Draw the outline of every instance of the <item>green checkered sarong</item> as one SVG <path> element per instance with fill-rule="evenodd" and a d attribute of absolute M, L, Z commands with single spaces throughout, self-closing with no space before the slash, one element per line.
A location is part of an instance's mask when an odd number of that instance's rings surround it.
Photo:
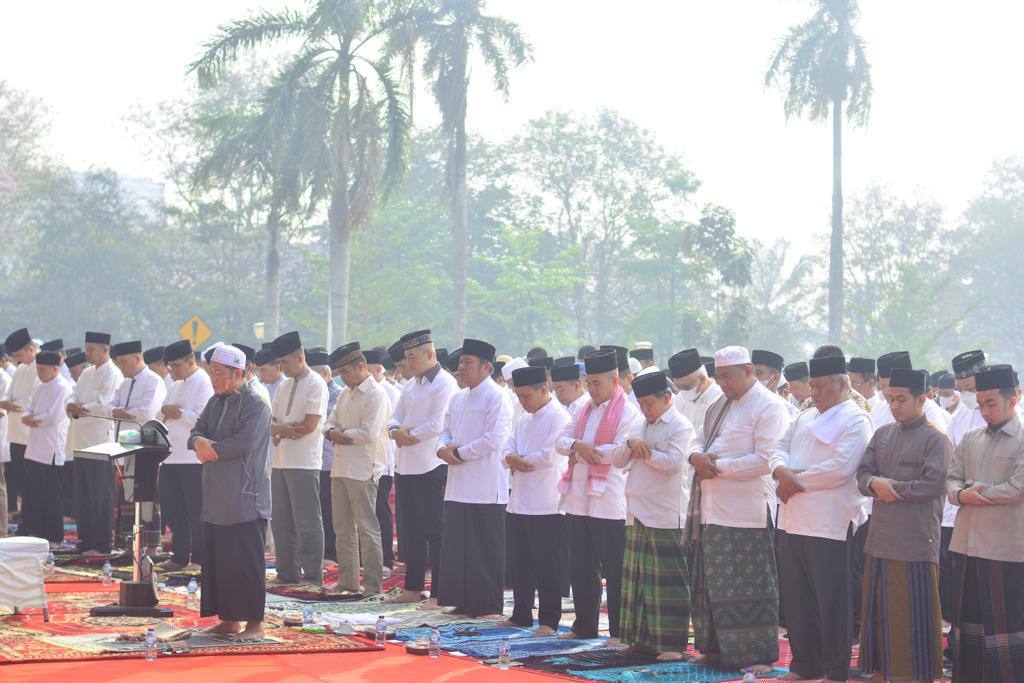
<path fill-rule="evenodd" d="M 687 579 L 687 569 L 681 529 L 659 529 L 646 527 L 637 519 L 627 529 L 622 581 L 620 638 L 624 643 L 644 646 L 658 652 L 674 651 L 681 652 L 687 650 L 689 635 L 690 597 Z"/>

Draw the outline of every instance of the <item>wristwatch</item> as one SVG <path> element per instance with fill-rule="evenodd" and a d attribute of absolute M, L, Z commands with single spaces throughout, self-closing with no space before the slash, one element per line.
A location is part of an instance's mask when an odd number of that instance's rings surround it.
<path fill-rule="evenodd" d="M 455 458 L 460 461 L 464 461 L 462 457 L 459 454 L 457 446 L 455 449 L 453 449 L 452 453 Z"/>

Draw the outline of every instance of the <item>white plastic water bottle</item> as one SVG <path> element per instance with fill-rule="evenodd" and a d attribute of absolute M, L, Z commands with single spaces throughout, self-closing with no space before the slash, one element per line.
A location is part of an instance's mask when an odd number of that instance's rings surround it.
<path fill-rule="evenodd" d="M 147 631 L 145 642 L 145 657 L 147 661 L 155 661 L 157 657 L 157 639 L 154 628 L 150 627 Z"/>
<path fill-rule="evenodd" d="M 48 554 L 46 561 L 46 568 L 49 570 L 53 570 L 55 565 L 55 560 L 54 555 L 51 550 Z"/>
<path fill-rule="evenodd" d="M 375 628 L 375 644 L 382 647 L 385 643 L 387 634 L 387 626 L 386 621 L 383 615 L 378 617 Z"/>
<path fill-rule="evenodd" d="M 314 611 L 312 606 L 307 604 L 303 607 L 302 614 L 302 622 L 304 626 L 309 626 L 313 624 L 314 618 Z"/>
<path fill-rule="evenodd" d="M 742 680 L 742 683 L 756 683 L 756 679 L 754 673 L 748 670 L 746 671 Z"/>
<path fill-rule="evenodd" d="M 187 604 L 191 605 L 195 605 L 197 600 L 198 584 L 193 576 L 189 581 L 187 588 Z"/>
<path fill-rule="evenodd" d="M 109 586 L 113 583 L 112 572 L 112 567 L 109 561 L 105 561 L 102 567 L 102 582 L 104 586 Z"/>
<path fill-rule="evenodd" d="M 431 628 L 429 636 L 429 657 L 435 659 L 440 656 L 441 648 L 441 635 L 438 627 L 435 626 Z"/>
<path fill-rule="evenodd" d="M 508 637 L 503 637 L 499 645 L 498 664 L 498 669 L 506 669 L 510 667 L 511 661 L 510 643 Z"/>

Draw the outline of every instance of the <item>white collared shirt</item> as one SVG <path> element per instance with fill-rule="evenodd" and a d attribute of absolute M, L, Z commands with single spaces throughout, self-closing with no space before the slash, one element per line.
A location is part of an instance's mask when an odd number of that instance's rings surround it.
<path fill-rule="evenodd" d="M 24 459 L 47 465 L 63 466 L 65 459 L 66 439 L 69 417 L 66 412 L 66 405 L 72 393 L 71 384 L 58 374 L 55 378 L 47 382 L 40 382 L 33 391 L 25 411 L 17 416 L 18 422 L 23 417 L 30 417 L 41 422 L 38 427 L 26 427 L 28 434 Z"/>
<path fill-rule="evenodd" d="M 385 379 L 378 382 L 388 399 L 390 410 L 389 415 L 393 415 L 401 395 L 401 389 Z M 383 476 L 393 476 L 395 472 L 395 468 L 397 448 L 396 442 L 390 438 L 386 438 L 386 443 L 387 463 Z"/>
<path fill-rule="evenodd" d="M 950 422 L 948 428 L 948 433 L 954 447 L 958 446 L 964 435 L 973 430 L 979 428 L 987 427 L 987 424 L 977 408 L 969 408 L 959 401 L 956 408 L 950 415 Z M 951 503 L 945 495 L 943 512 L 942 527 L 954 528 L 956 516 L 959 506 Z"/>
<path fill-rule="evenodd" d="M 18 365 L 14 372 L 10 386 L 8 400 L 17 404 L 24 410 L 28 405 L 31 396 L 34 390 L 40 383 L 36 369 L 35 361 L 31 363 Z M 20 420 L 23 413 L 12 413 L 13 417 L 9 420 L 8 429 L 8 443 L 27 445 L 28 429 Z"/>
<path fill-rule="evenodd" d="M 95 412 L 111 416 L 114 409 L 126 409 L 133 420 L 143 424 L 149 420 L 155 419 L 165 401 L 166 389 L 162 378 L 147 367 L 143 367 L 134 377 L 123 377 L 112 400 L 99 408 Z M 138 429 L 138 425 L 128 422 L 124 422 L 120 424 L 120 430 Z"/>
<path fill-rule="evenodd" d="M 306 415 L 318 415 L 321 419 L 312 431 L 296 439 L 281 439 L 272 449 L 272 469 L 293 469 L 320 470 L 323 456 L 323 435 L 322 426 L 326 411 L 328 392 L 325 381 L 317 373 L 308 368 L 305 373 L 297 378 L 287 377 L 275 396 L 272 407 L 272 424 L 277 425 L 285 425 L 298 423 L 305 420 Z"/>
<path fill-rule="evenodd" d="M 180 418 L 165 420 L 171 446 L 170 454 L 163 464 L 201 464 L 194 451 L 189 449 L 187 443 L 192 429 L 214 392 L 209 375 L 201 368 L 197 368 L 193 373 L 183 380 L 173 382 L 164 403 L 178 406 L 183 414 Z"/>
<path fill-rule="evenodd" d="M 645 526 L 660 529 L 682 529 L 685 524 L 686 509 L 682 504 L 681 490 L 691 483 L 683 476 L 691 469 L 686 460 L 695 433 L 692 424 L 678 412 L 674 405 L 670 405 L 667 411 L 652 423 L 644 421 L 641 436 L 652 448 L 652 456 L 649 461 L 631 460 L 629 447 L 624 443 L 619 445 L 613 456 L 614 466 L 627 470 L 627 479 L 625 493 L 627 504 L 626 524 L 631 525 L 636 518 Z"/>
<path fill-rule="evenodd" d="M 796 477 L 806 490 L 796 494 L 786 503 L 781 504 L 779 512 L 779 528 L 787 533 L 845 541 L 851 523 L 858 515 L 863 504 L 856 480 L 856 473 L 874 431 L 868 414 L 849 399 L 822 413 L 812 407 L 802 412 L 793 422 L 773 452 L 770 461 L 771 472 L 781 466 L 802 471 Z M 835 422 L 829 425 L 828 444 L 812 432 L 823 422 Z"/>
<path fill-rule="evenodd" d="M 563 511 L 569 514 L 605 519 L 625 520 L 626 516 L 625 486 L 626 480 L 625 472 L 621 468 L 611 467 L 606 480 L 604 491 L 598 496 L 587 495 L 588 464 L 578 460 L 574 468 L 569 490 L 563 497 Z M 594 446 L 602 463 L 611 465 L 614 450 L 630 438 L 641 433 L 645 421 L 639 409 L 627 399 L 624 404 L 612 443 Z M 602 417 L 610 404 L 610 400 L 593 407 L 586 423 L 581 441 L 593 444 Z M 574 455 L 570 448 L 576 440 L 575 433 L 578 413 L 566 425 L 556 443 L 558 453 L 564 456 Z"/>
<path fill-rule="evenodd" d="M 389 423 L 389 429 L 404 428 L 413 436 L 419 439 L 419 443 L 408 446 L 399 446 L 396 453 L 396 473 L 404 475 L 415 475 L 427 473 L 446 463 L 437 457 L 437 443 L 444 429 L 445 418 L 451 398 L 459 390 L 455 378 L 437 365 L 429 372 L 434 373 L 432 380 L 427 376 L 413 378 L 403 387 L 398 404 Z"/>
<path fill-rule="evenodd" d="M 722 421 L 716 438 L 710 448 L 705 448 L 703 430 L 696 434 L 689 453 L 705 452 L 719 456 L 715 463 L 720 474 L 713 479 L 701 481 L 701 523 L 740 528 L 766 528 L 769 505 L 775 498 L 769 476 L 768 460 L 777 442 L 784 434 L 790 422 L 789 412 L 777 395 L 755 381 L 751 388 L 737 401 L 733 401 Z"/>
<path fill-rule="evenodd" d="M 438 450 L 449 445 L 458 446 L 458 457 L 464 462 L 449 466 L 444 500 L 453 502 L 487 504 L 507 503 L 509 493 L 507 471 L 502 462 L 503 452 L 512 429 L 513 407 L 507 392 L 488 377 L 475 387 L 460 390 L 451 398 L 444 423 L 444 430 L 437 443 Z"/>
<path fill-rule="evenodd" d="M 123 375 L 111 359 L 98 366 L 89 365 L 83 372 L 74 388 L 74 392 L 70 401 L 79 404 L 89 412 L 106 416 L 106 406 L 113 402 L 116 391 L 123 379 Z M 112 441 L 114 432 L 114 423 L 101 419 L 86 417 L 80 417 L 71 421 L 68 433 L 68 451 L 73 455 L 74 450 L 87 448 Z"/>
<path fill-rule="evenodd" d="M 924 409 L 924 413 L 933 424 L 943 432 L 948 434 L 951 417 L 949 413 L 935 402 L 930 400 L 926 400 Z M 869 413 L 874 429 L 895 422 L 887 401 L 883 399 L 878 407 L 872 406 L 871 412 Z"/>
<path fill-rule="evenodd" d="M 509 513 L 525 515 L 549 515 L 558 513 L 560 496 L 557 487 L 568 463 L 566 459 L 555 452 L 555 442 L 571 418 L 568 411 L 553 397 L 549 402 L 534 413 L 525 413 L 514 428 L 511 438 L 502 455 L 502 463 L 506 468 L 505 456 L 511 453 L 521 455 L 523 460 L 535 468 L 530 472 L 511 472 L 511 488 L 507 509 Z"/>
<path fill-rule="evenodd" d="M 572 419 L 575 419 L 576 416 L 581 407 L 590 401 L 590 396 L 585 390 L 579 397 L 571 402 L 568 406 L 564 406 Z"/>
<path fill-rule="evenodd" d="M 386 468 L 387 458 L 387 424 L 391 414 L 390 404 L 384 390 L 372 376 L 368 375 L 360 384 L 344 388 L 337 398 L 334 409 L 326 422 L 324 432 L 335 428 L 354 442 L 348 445 L 334 443 L 334 459 L 331 470 L 331 477 L 342 477 L 359 481 L 378 480 Z"/>

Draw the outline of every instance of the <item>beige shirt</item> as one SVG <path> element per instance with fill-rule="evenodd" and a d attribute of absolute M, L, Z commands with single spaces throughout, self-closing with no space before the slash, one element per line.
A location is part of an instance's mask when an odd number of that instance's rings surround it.
<path fill-rule="evenodd" d="M 1015 417 L 995 432 L 986 427 L 971 431 L 964 435 L 954 453 L 946 478 L 946 490 L 953 494 L 977 482 L 989 484 L 979 492 L 997 504 L 990 506 L 962 505 L 958 510 L 949 550 L 968 556 L 1007 562 L 1024 562 L 1024 430 L 1019 419 Z"/>
<path fill-rule="evenodd" d="M 391 407 L 386 393 L 371 375 L 355 387 L 346 387 L 338 397 L 334 410 L 326 421 L 324 433 L 336 428 L 355 442 L 351 445 L 334 444 L 331 477 L 342 477 L 365 482 L 372 478 L 376 481 L 385 471 L 387 464 L 387 424 L 391 417 Z"/>

